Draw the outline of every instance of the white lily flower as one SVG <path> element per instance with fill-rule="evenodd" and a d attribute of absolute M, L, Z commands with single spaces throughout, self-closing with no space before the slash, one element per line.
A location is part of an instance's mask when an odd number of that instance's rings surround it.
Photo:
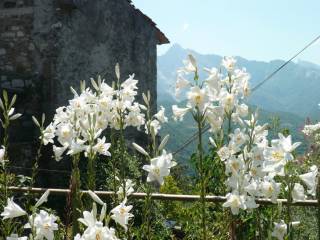
<path fill-rule="evenodd" d="M 239 213 L 239 209 L 241 209 L 245 210 L 246 208 L 245 206 L 243 197 L 241 195 L 240 197 L 238 193 L 228 193 L 226 197 L 227 197 L 227 201 L 221 206 L 226 207 L 230 207 L 231 211 L 233 215 L 237 215 Z"/>
<path fill-rule="evenodd" d="M 106 214 L 106 205 L 104 202 L 100 214 L 100 218 L 99 222 L 96 218 L 97 212 L 96 204 L 94 202 L 92 212 L 84 211 L 83 214 L 83 218 L 80 218 L 77 220 L 86 226 L 86 230 L 84 232 L 82 236 L 78 234 L 75 239 L 78 240 L 93 240 L 97 239 L 106 240 L 116 240 L 115 232 L 113 228 L 109 228 L 105 226 L 103 226 L 103 222 Z"/>
<path fill-rule="evenodd" d="M 75 234 L 74 240 L 84 240 L 79 233 L 76 235 Z"/>
<path fill-rule="evenodd" d="M 292 143 L 292 139 L 291 135 L 290 135 L 286 137 L 281 133 L 279 133 L 279 137 L 280 143 L 285 151 L 290 153 L 290 152 L 294 151 L 297 147 L 301 145 L 301 142 L 297 142 L 293 144 Z"/>
<path fill-rule="evenodd" d="M 260 205 L 256 204 L 255 199 L 255 197 L 250 196 L 246 196 L 245 198 L 244 205 L 245 203 L 245 208 L 248 209 L 254 209 L 260 207 L 258 206 Z"/>
<path fill-rule="evenodd" d="M 210 124 L 211 130 L 212 132 L 216 132 L 220 130 L 223 123 L 223 114 L 224 116 L 223 108 L 219 106 L 217 106 L 211 107 L 213 106 L 208 106 L 206 110 L 206 119 L 209 124 Z"/>
<path fill-rule="evenodd" d="M 222 60 L 222 66 L 224 66 L 228 72 L 232 72 L 234 70 L 236 62 L 237 62 L 235 58 L 231 57 L 224 57 Z"/>
<path fill-rule="evenodd" d="M 94 203 L 93 207 L 94 206 L 91 212 L 87 211 L 84 211 L 83 214 L 83 218 L 79 218 L 78 221 L 85 225 L 88 228 L 92 228 L 96 225 L 97 221 L 96 216 L 96 207 Z"/>
<path fill-rule="evenodd" d="M 279 240 L 283 240 L 285 236 L 287 233 L 287 224 L 282 220 L 278 223 L 274 222 L 274 229 L 272 233 L 272 236 L 278 239 Z"/>
<path fill-rule="evenodd" d="M 311 171 L 307 173 L 300 175 L 299 176 L 302 181 L 307 185 L 308 189 L 308 193 L 313 196 L 317 195 L 316 194 L 317 181 L 318 169 L 316 165 L 314 165 L 310 167 L 310 169 Z"/>
<path fill-rule="evenodd" d="M 230 112 L 231 112 L 234 107 L 236 102 L 236 98 L 235 98 L 234 94 L 230 93 L 226 90 L 223 91 L 222 90 L 219 97 L 220 101 L 220 106 L 224 108 L 225 112 L 229 113 Z"/>
<path fill-rule="evenodd" d="M 186 60 L 183 60 L 183 62 L 185 66 L 179 70 L 179 72 L 190 73 L 194 72 L 193 73 L 197 71 L 197 64 L 195 58 L 190 54 L 188 54 L 188 56 Z"/>
<path fill-rule="evenodd" d="M 36 216 L 30 216 L 30 220 L 29 221 L 32 225 L 32 227 L 29 223 L 26 227 L 27 228 L 34 228 L 36 234 L 35 239 L 41 239 L 45 238 L 48 240 L 54 240 L 54 231 L 58 231 L 58 224 L 56 223 L 57 217 L 43 210 L 40 210 L 40 213 L 35 215 Z"/>
<path fill-rule="evenodd" d="M 174 117 L 174 120 L 177 121 L 177 120 L 182 121 L 185 114 L 191 109 L 190 107 L 184 108 L 180 108 L 176 105 L 173 105 L 172 108 L 173 113 Z"/>
<path fill-rule="evenodd" d="M 60 161 L 62 158 L 63 153 L 64 153 L 67 148 L 67 146 L 62 147 L 58 147 L 54 145 L 53 144 L 53 148 L 54 156 L 56 161 Z"/>
<path fill-rule="evenodd" d="M 168 119 L 165 115 L 165 108 L 162 106 L 160 106 L 160 111 L 159 109 L 158 113 L 157 113 L 153 116 L 162 123 L 168 122 Z"/>
<path fill-rule="evenodd" d="M 280 192 L 281 183 L 276 183 L 273 179 L 269 180 L 265 179 L 260 185 L 261 191 L 264 197 L 269 198 L 270 198 L 273 203 L 275 203 L 277 202 L 277 198 Z"/>
<path fill-rule="evenodd" d="M 102 139 L 98 138 L 97 141 L 96 145 L 92 148 L 94 152 L 98 153 L 102 155 L 109 156 L 111 156 L 111 153 L 108 151 L 111 145 L 110 143 L 105 143 L 106 139 L 104 136 Z"/>
<path fill-rule="evenodd" d="M 230 143 L 229 143 L 232 149 L 239 149 L 248 139 L 248 138 L 245 132 L 240 130 L 240 128 L 238 128 L 234 130 L 234 133 L 230 134 Z"/>
<path fill-rule="evenodd" d="M 229 148 L 225 146 L 224 146 L 217 151 L 219 152 L 217 152 L 221 160 L 221 161 L 225 161 L 231 157 L 231 152 Z"/>
<path fill-rule="evenodd" d="M 74 136 L 74 132 L 71 124 L 62 124 L 57 127 L 56 135 L 57 133 L 58 140 L 60 143 L 60 144 L 64 146 L 70 144 Z"/>
<path fill-rule="evenodd" d="M 188 102 L 191 107 L 198 107 L 200 111 L 200 112 L 204 112 L 205 108 L 209 105 L 209 100 L 208 95 L 205 88 L 202 88 L 202 89 L 197 86 L 193 86 L 195 87 L 191 87 L 189 92 L 187 94 Z"/>
<path fill-rule="evenodd" d="M 126 206 L 126 200 L 125 198 L 123 202 L 121 202 L 118 206 L 111 210 L 112 215 L 111 216 L 112 220 L 113 218 L 115 222 L 119 224 L 127 231 L 127 228 L 128 222 L 134 215 L 130 213 L 129 213 L 133 206 L 132 205 Z"/>
<path fill-rule="evenodd" d="M 13 198 L 8 198 L 7 201 L 7 205 L 8 206 L 4 207 L 4 210 L 1 214 L 1 215 L 3 218 L 3 220 L 8 219 L 10 219 L 26 215 L 27 213 L 18 205 L 13 201 Z"/>
<path fill-rule="evenodd" d="M 301 184 L 297 183 L 296 184 L 295 182 L 294 187 L 292 190 L 292 195 L 293 203 L 295 203 L 297 201 L 301 201 L 305 200 L 306 197 L 304 193 L 304 188 Z"/>
<path fill-rule="evenodd" d="M 182 89 L 187 87 L 190 86 L 190 82 L 184 78 L 181 74 L 178 74 L 176 83 L 175 88 L 175 96 L 178 97 L 180 92 Z"/>
<path fill-rule="evenodd" d="M 218 69 L 217 68 L 213 68 L 209 69 L 210 68 L 204 68 L 205 71 L 208 72 L 209 77 L 205 80 L 207 85 L 211 91 L 213 91 L 217 93 L 220 91 L 221 87 L 221 77 Z"/>
<path fill-rule="evenodd" d="M 12 234 L 8 237 L 6 237 L 6 240 L 28 240 L 28 238 L 26 236 L 20 237 L 19 238 L 18 234 Z"/>
<path fill-rule="evenodd" d="M 240 114 L 239 115 L 239 116 L 244 117 L 246 117 L 248 115 L 248 111 L 249 109 L 248 105 L 247 105 L 243 103 L 241 104 L 236 106 L 236 113 Z"/>
<path fill-rule="evenodd" d="M 157 120 L 155 119 L 149 122 L 150 123 L 151 133 L 154 137 L 155 136 L 159 133 L 158 132 L 161 128 L 160 122 Z M 145 133 L 148 134 L 149 134 L 148 127 L 146 126 L 145 129 Z M 146 123 L 147 126 L 148 122 L 147 121 L 147 125 Z"/>
<path fill-rule="evenodd" d="M 91 227 L 86 229 L 82 237 L 79 234 L 75 240 L 118 240 L 118 239 L 115 234 L 115 230 L 113 228 L 109 228 L 105 226 L 104 227 L 102 222 L 97 222 L 95 226 Z"/>
<path fill-rule="evenodd" d="M 284 176 L 284 167 L 288 161 L 292 161 L 293 157 L 291 153 L 286 151 L 285 150 L 279 140 L 273 140 L 272 142 L 272 146 L 270 147 L 266 147 L 263 153 L 266 160 L 263 171 L 271 173 L 275 175 Z"/>
<path fill-rule="evenodd" d="M 176 162 L 172 161 L 172 154 L 167 154 L 165 150 L 163 150 L 162 155 L 158 157 L 151 159 L 151 161 L 150 165 L 144 165 L 142 169 L 148 172 L 147 182 L 150 182 L 157 181 L 161 186 L 164 182 L 164 177 L 168 176 L 170 173 L 170 168 L 176 166 Z"/>
<path fill-rule="evenodd" d="M 137 89 L 138 87 L 136 86 L 138 82 L 138 80 L 134 79 L 135 75 L 136 74 L 133 74 L 129 75 L 128 79 L 126 79 L 122 84 L 121 82 L 121 87 L 124 89 L 130 90 L 128 89 L 134 90 L 132 89 Z"/>
<path fill-rule="evenodd" d="M 48 145 L 46 144 L 51 143 L 53 144 L 54 142 L 53 140 L 55 136 L 55 125 L 54 127 L 53 123 L 50 123 L 43 132 L 43 136 L 42 140 L 44 145 Z"/>
<path fill-rule="evenodd" d="M 226 160 L 226 171 L 225 169 L 226 174 L 231 173 L 234 175 L 242 174 L 241 173 L 241 171 L 244 170 L 245 166 L 245 163 L 242 156 L 240 156 L 236 157 L 235 155 L 231 155 L 231 157 Z"/>
<path fill-rule="evenodd" d="M 70 149 L 67 153 L 67 155 L 74 155 L 79 153 L 85 150 L 86 148 L 85 144 L 84 146 L 85 141 L 78 139 L 76 141 L 72 140 L 70 146 L 69 144 L 69 149 Z"/>
<path fill-rule="evenodd" d="M 245 186 L 244 190 L 252 196 L 257 196 L 258 194 L 258 185 L 257 181 L 254 181 L 253 179 L 253 181 L 246 186 Z"/>

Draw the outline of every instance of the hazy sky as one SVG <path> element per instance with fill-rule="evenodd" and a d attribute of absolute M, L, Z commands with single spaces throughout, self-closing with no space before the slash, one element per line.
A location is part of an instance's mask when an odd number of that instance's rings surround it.
<path fill-rule="evenodd" d="M 158 26 L 166 35 L 170 39 L 171 43 L 179 43 L 185 48 L 193 49 L 201 53 L 213 53 L 221 55 L 238 55 L 250 59 L 258 60 L 287 59 L 303 47 L 320 33 L 320 0 L 314 0 L 201 0 L 133 0 L 134 5 L 141 10 L 156 22 Z M 320 64 L 320 41 L 303 53 L 299 58 Z M 168 45 L 158 47 L 158 54 L 161 55 L 168 49 Z"/>

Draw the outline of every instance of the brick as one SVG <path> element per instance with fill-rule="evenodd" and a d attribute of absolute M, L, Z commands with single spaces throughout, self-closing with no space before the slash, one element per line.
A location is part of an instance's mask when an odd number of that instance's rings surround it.
<path fill-rule="evenodd" d="M 20 30 L 20 27 L 18 26 L 11 26 L 11 30 L 15 31 Z"/>
<path fill-rule="evenodd" d="M 6 49 L 2 48 L 0 50 L 0 56 L 3 55 L 7 54 L 6 53 Z"/>
<path fill-rule="evenodd" d="M 7 38 L 12 37 L 12 38 L 16 36 L 17 35 L 13 32 L 5 32 L 1 34 L 1 37 Z"/>
<path fill-rule="evenodd" d="M 12 82 L 12 87 L 16 88 L 20 88 L 24 87 L 24 81 L 21 79 L 13 79 Z"/>
<path fill-rule="evenodd" d="M 18 31 L 17 33 L 17 37 L 22 37 L 26 35 L 22 32 L 22 31 Z"/>

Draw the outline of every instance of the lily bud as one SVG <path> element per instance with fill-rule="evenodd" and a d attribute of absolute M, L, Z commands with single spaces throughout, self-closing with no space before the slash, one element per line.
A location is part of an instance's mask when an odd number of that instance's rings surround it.
<path fill-rule="evenodd" d="M 158 149 L 159 149 L 160 152 L 163 148 L 164 150 L 164 148 L 166 145 L 169 139 L 170 135 L 169 134 L 165 136 L 161 142 Z"/>
<path fill-rule="evenodd" d="M 98 197 L 99 196 L 92 191 L 90 190 L 89 189 L 88 193 L 92 199 L 96 202 L 101 205 L 104 205 L 104 202 Z"/>
<path fill-rule="evenodd" d="M 118 80 L 120 79 L 120 68 L 119 63 L 116 63 L 115 68 L 115 73 Z"/>
<path fill-rule="evenodd" d="M 149 155 L 142 147 L 135 143 L 132 144 L 135 149 L 142 154 L 149 157 Z"/>
<path fill-rule="evenodd" d="M 37 119 L 33 116 L 32 115 L 32 119 L 36 126 L 38 126 L 40 129 L 40 125 Z"/>
<path fill-rule="evenodd" d="M 99 87 L 93 78 L 89 79 L 91 80 L 91 83 L 95 90 L 99 91 Z"/>
<path fill-rule="evenodd" d="M 14 115 L 9 118 L 9 120 L 15 120 L 22 116 L 22 114 L 18 113 Z"/>

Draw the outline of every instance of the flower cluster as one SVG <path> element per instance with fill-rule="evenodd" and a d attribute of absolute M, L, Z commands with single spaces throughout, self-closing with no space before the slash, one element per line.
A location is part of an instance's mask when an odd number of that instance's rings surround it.
<path fill-rule="evenodd" d="M 161 155 L 154 158 L 150 160 L 150 165 L 144 165 L 142 169 L 148 172 L 147 181 L 148 182 L 156 182 L 161 185 L 163 185 L 164 181 L 164 177 L 169 176 L 170 172 L 170 169 L 175 166 L 176 166 L 176 162 L 172 160 L 172 155 L 171 153 L 167 154 L 165 150 L 163 150 Z"/>
<path fill-rule="evenodd" d="M 256 116 L 252 115 L 251 120 L 245 120 L 246 127 L 241 129 L 237 128 L 233 133 L 229 135 L 229 143 L 221 148 L 218 152 L 221 160 L 225 162 L 226 169 L 226 173 L 228 177 L 227 184 L 231 191 L 227 195 L 227 202 L 222 206 L 230 207 L 233 214 L 238 214 L 240 209 L 244 210 L 259 207 L 255 202 L 255 198 L 270 198 L 275 204 L 280 193 L 281 187 L 281 183 L 276 181 L 276 176 L 282 177 L 288 174 L 286 171 L 287 164 L 293 162 L 294 158 L 292 153 L 301 143 L 292 143 L 291 136 L 286 137 L 279 132 L 279 139 L 272 140 L 270 146 L 267 139 L 268 131 L 266 125 L 262 126 L 257 124 Z M 299 176 L 300 180 L 307 186 L 309 195 L 315 196 L 316 178 L 318 170 L 316 166 L 312 166 L 309 173 L 303 174 Z M 305 199 L 305 191 L 303 185 L 296 181 L 291 193 L 293 202 Z"/>
<path fill-rule="evenodd" d="M 288 148 L 291 143 L 291 137 L 286 138 L 281 134 L 279 134 L 280 139 L 271 141 L 273 146 L 269 147 L 267 137 L 268 134 L 267 125 L 258 125 L 257 114 L 253 114 L 250 120 L 245 120 L 245 127 L 236 129 L 228 137 L 228 144 L 224 145 L 218 152 L 220 159 L 225 162 L 226 175 L 228 176 L 227 185 L 230 188 L 231 192 L 227 194 L 227 202 L 222 206 L 230 207 L 233 214 L 238 214 L 240 209 L 251 209 L 259 206 L 255 203 L 255 197 L 263 197 L 270 198 L 275 202 L 280 191 L 280 184 L 273 179 L 277 175 L 283 175 L 286 162 L 293 159 L 291 152 L 295 147 Z"/>
<path fill-rule="evenodd" d="M 161 124 L 168 122 L 168 119 L 165 115 L 165 108 L 162 106 L 160 106 L 160 110 L 155 114 L 151 116 L 150 109 L 150 94 L 149 91 L 147 95 L 143 94 L 143 99 L 147 108 L 147 120 L 145 126 L 145 133 L 149 135 L 150 143 L 151 145 L 150 154 L 142 147 L 135 143 L 133 143 L 133 147 L 139 152 L 150 159 L 150 165 L 145 165 L 141 168 L 148 172 L 147 182 L 155 182 L 163 186 L 164 181 L 164 177 L 168 176 L 172 167 L 176 166 L 176 162 L 172 161 L 173 157 L 171 153 L 167 153 L 164 149 L 169 139 L 169 135 L 165 136 L 159 145 L 157 143 L 156 137 L 158 133 L 161 128 Z"/>
<path fill-rule="evenodd" d="M 246 71 L 246 69 L 236 69 L 235 66 L 236 60 L 231 57 L 225 57 L 222 61 L 222 66 L 225 70 L 225 75 L 218 68 L 207 68 L 203 69 L 208 73 L 208 78 L 200 82 L 198 72 L 198 67 L 196 61 L 192 55 L 189 55 L 187 60 L 184 61 L 185 66 L 178 70 L 176 86 L 176 95 L 178 94 L 184 89 L 186 90 L 187 104 L 185 108 L 180 108 L 176 105 L 173 105 L 172 108 L 175 120 L 182 120 L 184 116 L 187 112 L 192 111 L 194 115 L 196 111 L 200 112 L 210 126 L 212 131 L 216 132 L 220 130 L 224 120 L 228 116 L 236 123 L 243 123 L 242 118 L 247 116 L 248 112 L 248 106 L 242 100 L 250 94 L 249 83 L 250 76 Z M 193 83 L 189 81 L 184 77 L 191 73 L 195 74 Z"/>
<path fill-rule="evenodd" d="M 116 235 L 115 229 L 108 227 L 106 219 L 106 211 L 107 205 L 93 192 L 89 190 L 89 194 L 94 201 L 102 206 L 100 214 L 98 219 L 97 212 L 97 207 L 95 203 L 93 203 L 93 207 L 91 212 L 85 211 L 83 213 L 83 218 L 79 218 L 78 221 L 82 223 L 86 227 L 82 235 L 78 233 L 73 240 L 89 240 L 93 239 L 108 240 L 116 240 L 118 239 Z M 123 227 L 126 232 L 128 223 L 128 222 L 133 216 L 133 214 L 129 213 L 132 208 L 132 205 L 126 206 L 126 198 L 120 204 L 111 210 L 111 218 L 118 224 Z"/>
<path fill-rule="evenodd" d="M 43 131 L 44 140 L 44 144 L 53 143 L 55 136 L 57 140 L 53 148 L 56 160 L 60 160 L 64 152 L 67 151 L 67 155 L 73 155 L 82 152 L 89 156 L 89 154 L 110 156 L 109 150 L 110 144 L 106 142 L 106 138 L 101 136 L 103 131 L 109 127 L 116 130 L 123 129 L 130 126 L 138 128 L 145 124 L 145 117 L 141 110 L 146 108 L 135 101 L 137 93 L 137 86 L 138 80 L 134 79 L 134 74 L 129 76 L 130 77 L 121 83 L 118 77 L 118 83 L 110 86 L 103 80 L 99 76 L 97 80 L 91 79 L 93 89 L 85 87 L 83 82 L 81 88 L 81 93 L 79 94 L 73 89 L 74 98 L 70 100 L 68 106 L 59 107 L 56 111 L 53 122 Z M 119 71 L 116 66 L 116 73 Z"/>
<path fill-rule="evenodd" d="M 315 124 L 309 124 L 305 125 L 303 130 L 302 131 L 307 137 L 311 138 L 312 141 L 317 144 L 320 144 L 320 122 L 319 122 Z"/>
<path fill-rule="evenodd" d="M 40 206 L 45 202 L 46 202 L 49 195 L 49 191 L 47 190 L 36 203 L 33 208 L 34 209 L 31 215 L 30 215 L 17 204 L 13 200 L 13 198 L 8 198 L 7 202 L 7 206 L 5 206 L 4 210 L 1 214 L 3 220 L 17 218 L 17 217 L 28 216 L 28 221 L 23 228 L 31 229 L 31 234 L 30 239 L 41 239 L 54 240 L 54 232 L 58 230 L 57 218 L 55 215 L 51 214 L 44 210 L 37 211 Z M 12 235 L 6 239 L 19 239 L 23 240 L 28 238 L 26 237 L 21 237 L 19 238 L 16 234 L 12 234 Z"/>

